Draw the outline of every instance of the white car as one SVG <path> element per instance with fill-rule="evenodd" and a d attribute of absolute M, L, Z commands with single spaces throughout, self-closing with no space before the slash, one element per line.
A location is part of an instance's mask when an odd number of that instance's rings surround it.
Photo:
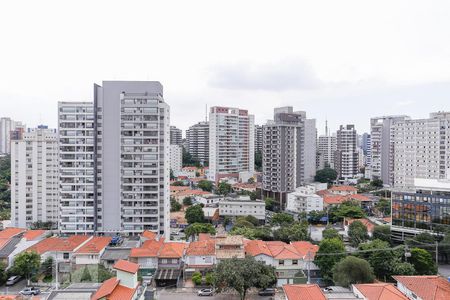
<path fill-rule="evenodd" d="M 207 288 L 208 289 L 203 289 L 199 290 L 197 294 L 199 295 L 197 296 L 213 296 L 213 289 Z"/>

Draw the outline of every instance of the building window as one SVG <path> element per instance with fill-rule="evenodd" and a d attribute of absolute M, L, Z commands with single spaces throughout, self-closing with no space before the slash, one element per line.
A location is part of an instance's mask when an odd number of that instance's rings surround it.
<path fill-rule="evenodd" d="M 279 265 L 284 265 L 284 260 L 279 260 Z"/>
<path fill-rule="evenodd" d="M 69 259 L 69 253 L 63 253 L 63 259 Z"/>
<path fill-rule="evenodd" d="M 298 265 L 298 260 L 293 260 L 292 263 L 294 265 Z"/>

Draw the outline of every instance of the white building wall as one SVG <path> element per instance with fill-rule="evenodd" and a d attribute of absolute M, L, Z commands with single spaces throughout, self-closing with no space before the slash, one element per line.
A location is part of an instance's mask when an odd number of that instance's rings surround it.
<path fill-rule="evenodd" d="M 225 200 L 219 202 L 219 216 L 246 216 L 251 215 L 255 217 L 260 220 L 265 220 L 265 203 L 260 201 L 253 201 L 231 200 Z"/>
<path fill-rule="evenodd" d="M 172 144 L 170 146 L 170 167 L 173 172 L 175 176 L 181 171 L 182 167 L 182 145 Z"/>

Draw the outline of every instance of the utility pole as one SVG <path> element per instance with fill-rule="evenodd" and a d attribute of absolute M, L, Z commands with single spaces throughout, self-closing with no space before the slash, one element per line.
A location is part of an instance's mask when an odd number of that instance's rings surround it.
<path fill-rule="evenodd" d="M 307 260 L 307 284 L 310 284 L 311 283 L 310 276 L 310 251 L 308 251 L 306 256 Z"/>
<path fill-rule="evenodd" d="M 435 241 L 436 251 L 435 255 L 436 265 L 438 268 L 438 241 Z"/>

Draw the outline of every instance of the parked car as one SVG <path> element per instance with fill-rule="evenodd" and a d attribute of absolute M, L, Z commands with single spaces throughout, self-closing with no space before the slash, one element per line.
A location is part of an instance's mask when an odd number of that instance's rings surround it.
<path fill-rule="evenodd" d="M 6 283 L 6 286 L 11 286 L 15 284 L 21 280 L 21 276 L 17 275 L 15 276 L 13 276 L 9 278 L 8 279 Z"/>
<path fill-rule="evenodd" d="M 274 296 L 275 294 L 275 289 L 271 288 L 265 288 L 267 289 L 260 290 L 258 293 L 259 296 Z"/>
<path fill-rule="evenodd" d="M 117 236 L 112 237 L 110 244 L 112 246 L 117 246 L 122 244 L 123 243 L 123 239 L 122 237 L 117 235 Z"/>
<path fill-rule="evenodd" d="M 206 289 L 202 289 L 198 291 L 198 296 L 213 296 L 213 289 L 208 288 Z"/>
<path fill-rule="evenodd" d="M 33 287 L 30 287 L 26 288 L 21 291 L 20 290 L 20 294 L 28 296 L 33 295 L 33 296 L 38 295 L 41 293 L 39 288 Z"/>

